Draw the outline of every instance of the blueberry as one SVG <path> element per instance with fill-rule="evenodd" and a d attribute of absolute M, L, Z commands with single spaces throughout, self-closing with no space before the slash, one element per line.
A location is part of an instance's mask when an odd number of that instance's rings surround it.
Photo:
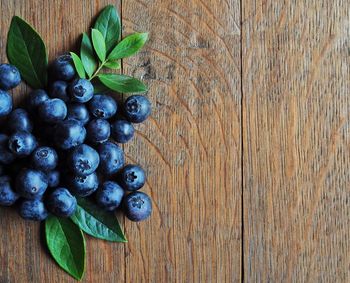
<path fill-rule="evenodd" d="M 76 73 L 75 68 L 73 64 L 71 56 L 68 54 L 63 54 L 54 60 L 51 67 L 51 72 L 54 78 L 59 79 L 57 80 L 69 81 L 73 79 L 75 77 Z"/>
<path fill-rule="evenodd" d="M 20 208 L 20 214 L 22 218 L 29 220 L 40 221 L 45 220 L 48 216 L 48 212 L 45 207 L 43 202 L 40 200 L 34 199 L 36 200 L 26 200 L 21 203 Z"/>
<path fill-rule="evenodd" d="M 76 120 L 70 119 L 62 121 L 56 125 L 55 130 L 55 141 L 57 146 L 63 149 L 69 149 L 77 146 L 83 143 L 85 139 L 86 135 L 86 130 L 80 122 Z"/>
<path fill-rule="evenodd" d="M 106 175 L 112 175 L 116 173 L 124 166 L 125 162 L 124 154 L 122 148 L 115 144 L 111 142 L 106 142 L 98 146 L 98 151 L 100 158 L 100 164 L 99 168 L 100 172 Z"/>
<path fill-rule="evenodd" d="M 12 134 L 9 138 L 8 143 L 8 147 L 12 153 L 19 157 L 29 156 L 34 150 L 37 146 L 37 142 L 36 139 L 31 133 L 23 131 L 19 131 Z"/>
<path fill-rule="evenodd" d="M 128 97 L 124 104 L 124 113 L 128 121 L 135 123 L 140 123 L 144 121 L 150 116 L 151 112 L 151 104 L 149 100 L 144 96 L 138 95 L 133 95 L 129 97 Z"/>
<path fill-rule="evenodd" d="M 124 195 L 124 190 L 116 183 L 111 181 L 107 181 L 102 184 L 102 185 L 98 190 L 96 196 L 96 200 L 99 206 L 109 211 L 112 211 L 116 209 L 120 204 Z"/>
<path fill-rule="evenodd" d="M 0 164 L 0 177 L 3 176 L 4 172 L 4 166 Z M 0 152 L 0 154 L 1 154 L 1 153 Z"/>
<path fill-rule="evenodd" d="M 8 129 L 12 132 L 19 131 L 24 131 L 31 132 L 33 129 L 33 124 L 31 120 L 27 111 L 21 108 L 18 108 L 13 111 L 10 114 L 8 118 L 7 125 Z"/>
<path fill-rule="evenodd" d="M 116 114 L 117 110 L 117 104 L 114 99 L 110 96 L 101 94 L 96 94 L 98 95 L 94 95 L 94 96 L 89 103 L 89 109 L 92 115 L 98 118 L 108 119 L 112 117 Z"/>
<path fill-rule="evenodd" d="M 107 141 L 110 135 L 110 126 L 109 122 L 103 119 L 94 119 L 89 122 L 86 128 L 87 132 L 87 137 L 90 142 L 95 143 L 101 143 Z"/>
<path fill-rule="evenodd" d="M 47 205 L 50 211 L 56 215 L 62 217 L 68 217 L 72 215 L 75 211 L 77 207 L 77 201 L 75 197 L 65 188 L 57 188 L 56 190 L 51 193 L 48 199 Z"/>
<path fill-rule="evenodd" d="M 12 163 L 15 159 L 15 155 L 8 149 L 8 142 L 9 138 L 7 135 L 3 134 L 0 133 L 0 163 L 7 165 Z"/>
<path fill-rule="evenodd" d="M 29 169 L 23 169 L 19 174 L 16 179 L 16 191 L 23 197 L 29 199 L 38 199 L 42 197 L 46 190 L 48 186 L 48 182 L 47 178 L 43 172 L 37 170 Z"/>
<path fill-rule="evenodd" d="M 152 211 L 152 203 L 150 197 L 146 194 L 142 192 L 134 192 L 124 197 L 123 202 L 123 208 L 127 218 L 132 221 L 138 222 L 144 220 L 150 216 Z"/>
<path fill-rule="evenodd" d="M 57 187 L 60 183 L 60 171 L 56 170 L 51 171 L 47 172 L 46 176 L 47 176 L 48 183 L 48 187 L 52 188 Z"/>
<path fill-rule="evenodd" d="M 77 175 L 82 176 L 86 176 L 92 174 L 96 170 L 98 166 L 100 161 L 99 154 L 91 147 L 85 144 L 84 144 L 77 146 L 71 153 L 69 157 L 69 164 L 72 171 Z"/>
<path fill-rule="evenodd" d="M 32 157 L 32 164 L 35 169 L 45 171 L 50 171 L 56 168 L 58 161 L 58 157 L 57 153 L 53 148 L 47 147 L 39 147 L 33 152 Z"/>
<path fill-rule="evenodd" d="M 8 115 L 12 110 L 13 106 L 13 102 L 12 98 L 9 93 L 5 92 L 7 91 L 0 90 L 0 117 L 2 117 Z"/>
<path fill-rule="evenodd" d="M 125 190 L 134 191 L 138 190 L 142 187 L 143 187 L 146 181 L 146 177 L 145 172 L 140 166 L 136 165 L 126 165 L 121 172 L 120 178 L 120 182 L 122 186 Z"/>
<path fill-rule="evenodd" d="M 83 124 L 85 125 L 89 120 L 90 119 L 88 110 L 87 109 L 85 105 L 81 103 L 72 103 L 67 105 L 68 112 L 67 117 L 67 119 L 74 119 L 79 121 Z"/>
<path fill-rule="evenodd" d="M 4 90 L 8 90 L 13 88 L 19 85 L 21 81 L 21 77 L 19 71 L 15 66 L 8 64 L 1 64 L 0 67 L 0 88 Z"/>
<path fill-rule="evenodd" d="M 90 195 L 96 191 L 98 187 L 99 183 L 98 177 L 96 173 L 95 172 L 91 174 L 86 176 L 72 176 L 70 181 L 69 183 L 73 193 L 81 197 L 85 197 Z"/>
<path fill-rule="evenodd" d="M 19 196 L 16 192 L 14 192 L 11 186 L 10 182 L 10 178 L 6 177 L 8 176 L 2 176 L 4 177 L 0 177 L 0 205 L 5 206 L 10 206 L 12 205 L 18 200 Z"/>
<path fill-rule="evenodd" d="M 56 98 L 52 99 L 50 99 L 43 102 L 39 107 L 39 115 L 41 119 L 45 122 L 50 123 L 56 123 L 62 120 L 64 120 L 67 114 L 67 109 L 66 105 L 63 100 Z"/>
<path fill-rule="evenodd" d="M 27 100 L 27 109 L 29 109 L 31 111 L 36 111 L 40 104 L 41 104 L 47 100 L 49 100 L 49 96 L 48 95 L 45 91 L 41 89 L 37 89 L 29 93 L 29 96 Z"/>
<path fill-rule="evenodd" d="M 68 86 L 67 82 L 63 81 L 56 81 L 52 83 L 49 93 L 51 98 L 58 98 L 64 101 L 64 102 L 68 102 L 69 101 L 69 97 L 67 91 Z"/>
<path fill-rule="evenodd" d="M 111 135 L 114 140 L 119 143 L 125 143 L 129 141 L 134 135 L 135 130 L 134 129 L 133 125 L 129 122 L 125 120 L 117 120 L 113 122 L 111 126 Z"/>
<path fill-rule="evenodd" d="M 83 103 L 87 102 L 93 97 L 94 93 L 94 88 L 90 81 L 85 79 L 80 78 L 82 79 L 77 79 L 72 82 L 69 87 L 69 92 L 72 99 L 72 101 Z"/>

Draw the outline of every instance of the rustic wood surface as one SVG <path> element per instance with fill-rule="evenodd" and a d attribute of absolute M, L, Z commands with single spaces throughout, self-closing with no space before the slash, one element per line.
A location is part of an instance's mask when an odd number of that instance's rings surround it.
<path fill-rule="evenodd" d="M 124 60 L 122 72 L 141 78 L 151 87 L 148 96 L 153 104 L 153 115 L 146 123 L 137 126 L 137 137 L 124 148 L 129 162 L 141 164 L 147 170 L 148 180 L 145 191 L 153 197 L 154 212 L 151 219 L 137 225 L 118 215 L 129 241 L 125 244 L 114 244 L 87 237 L 87 262 L 85 282 L 274 282 L 350 282 L 350 197 L 348 168 L 350 149 L 349 121 L 350 44 L 349 0 L 322 1 L 190 0 L 185 1 L 157 0 L 87 1 L 62 0 L 50 1 L 18 0 L 12 1 L 0 0 L 1 29 L 0 46 L 1 63 L 5 61 L 6 36 L 12 15 L 19 15 L 35 26 L 47 44 L 51 59 L 67 50 L 76 50 L 81 32 L 88 30 L 92 20 L 106 4 L 115 4 L 121 15 L 124 36 L 134 31 L 150 31 L 150 39 L 144 51 L 132 59 Z M 0 208 L 0 283 L 25 282 L 75 282 L 54 263 L 44 246 L 39 224 L 22 221 L 14 210 Z M 21 103 L 28 89 L 23 85 L 14 91 L 15 103 Z"/>

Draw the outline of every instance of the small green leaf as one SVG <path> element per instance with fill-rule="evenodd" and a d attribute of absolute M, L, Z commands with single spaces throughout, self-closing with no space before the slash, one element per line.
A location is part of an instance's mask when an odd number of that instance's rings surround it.
<path fill-rule="evenodd" d="M 118 61 L 107 61 L 104 65 L 104 67 L 106 67 L 110 69 L 120 69 L 121 67 L 121 63 Z"/>
<path fill-rule="evenodd" d="M 111 52 L 108 57 L 109 60 L 114 60 L 123 58 L 131 56 L 138 52 L 144 45 L 148 38 L 148 33 L 135 33 L 133 34 L 128 36 L 121 41 Z"/>
<path fill-rule="evenodd" d="M 94 88 L 94 93 L 97 94 L 106 93 L 110 92 L 110 89 L 103 84 L 96 78 L 92 81 Z"/>
<path fill-rule="evenodd" d="M 102 11 L 98 17 L 95 23 L 94 28 L 100 31 L 102 34 L 105 40 L 107 53 L 109 53 L 119 40 L 119 39 L 121 32 L 121 28 L 120 19 L 118 15 L 117 11 L 113 5 L 107 5 Z"/>
<path fill-rule="evenodd" d="M 71 55 L 75 66 L 75 68 L 80 78 L 86 78 L 85 73 L 84 67 L 82 62 L 78 55 L 73 52 L 70 52 Z"/>
<path fill-rule="evenodd" d="M 105 85 L 112 90 L 122 93 L 134 93 L 145 92 L 148 90 L 146 86 L 140 81 L 132 77 L 124 75 L 116 74 L 100 74 L 98 76 L 101 82 Z"/>
<path fill-rule="evenodd" d="M 102 63 L 103 62 L 104 62 L 106 58 L 106 47 L 105 42 L 103 36 L 100 31 L 96 29 L 92 29 L 92 40 L 95 51 Z"/>
<path fill-rule="evenodd" d="M 20 17 L 14 16 L 12 19 L 7 40 L 7 56 L 10 63 L 16 66 L 19 70 L 23 79 L 33 88 L 44 88 L 47 83 L 47 66 L 48 62 L 45 44 L 40 36 L 35 29 L 22 19 Z"/>
<path fill-rule="evenodd" d="M 68 273 L 76 279 L 81 280 L 84 274 L 85 266 L 85 256 L 86 252 L 85 241 L 82 231 L 69 219 L 65 218 L 59 218 L 54 216 L 50 216 L 46 219 L 45 226 L 45 231 L 48 248 L 51 254 L 60 267 L 61 267 Z"/>
<path fill-rule="evenodd" d="M 89 36 L 85 33 L 83 33 L 82 41 L 81 44 L 81 48 L 80 52 L 81 60 L 85 69 L 85 70 L 89 77 L 91 77 L 95 71 L 97 67 L 97 62 L 94 55 L 94 51 Z"/>
<path fill-rule="evenodd" d="M 78 205 L 77 209 L 75 213 L 71 218 L 73 222 L 79 226 L 83 231 L 92 236 L 97 238 L 106 240 L 114 242 L 127 242 L 116 217 L 113 213 L 104 211 L 99 207 L 90 201 L 83 198 L 78 198 Z"/>

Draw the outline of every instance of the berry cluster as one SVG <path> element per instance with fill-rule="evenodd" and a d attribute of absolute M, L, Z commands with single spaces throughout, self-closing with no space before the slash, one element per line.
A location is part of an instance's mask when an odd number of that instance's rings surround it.
<path fill-rule="evenodd" d="M 25 107 L 13 109 L 12 98 L 7 91 L 17 86 L 21 81 L 20 74 L 16 67 L 8 64 L 0 64 L 0 117 L 6 116 L 5 125 L 1 127 L 0 140 L 0 205 L 10 206 L 20 200 L 19 213 L 25 219 L 40 221 L 46 219 L 49 213 L 62 217 L 70 217 L 77 208 L 77 197 L 94 197 L 98 205 L 103 209 L 113 211 L 121 206 L 129 220 L 140 221 L 150 216 L 152 209 L 151 200 L 147 194 L 138 191 L 146 183 L 145 171 L 139 165 L 126 165 L 122 148 L 112 141 L 126 144 L 134 135 L 133 123 L 140 123 L 147 119 L 151 112 L 151 104 L 146 97 L 138 95 L 130 96 L 120 108 L 111 96 L 104 94 L 94 94 L 94 87 L 89 80 L 78 78 L 70 55 L 62 55 L 56 59 L 50 67 L 50 77 L 51 81 L 48 93 L 41 89 L 34 90 L 29 94 Z M 125 191 L 132 191 L 128 195 Z"/>

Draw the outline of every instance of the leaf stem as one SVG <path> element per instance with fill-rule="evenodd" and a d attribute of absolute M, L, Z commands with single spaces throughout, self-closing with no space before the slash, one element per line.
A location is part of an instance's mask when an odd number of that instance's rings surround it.
<path fill-rule="evenodd" d="M 106 60 L 102 62 L 101 63 L 97 69 L 89 79 L 89 81 L 90 81 L 98 75 L 99 71 L 103 68 L 104 64 L 106 64 L 108 60 Z"/>

